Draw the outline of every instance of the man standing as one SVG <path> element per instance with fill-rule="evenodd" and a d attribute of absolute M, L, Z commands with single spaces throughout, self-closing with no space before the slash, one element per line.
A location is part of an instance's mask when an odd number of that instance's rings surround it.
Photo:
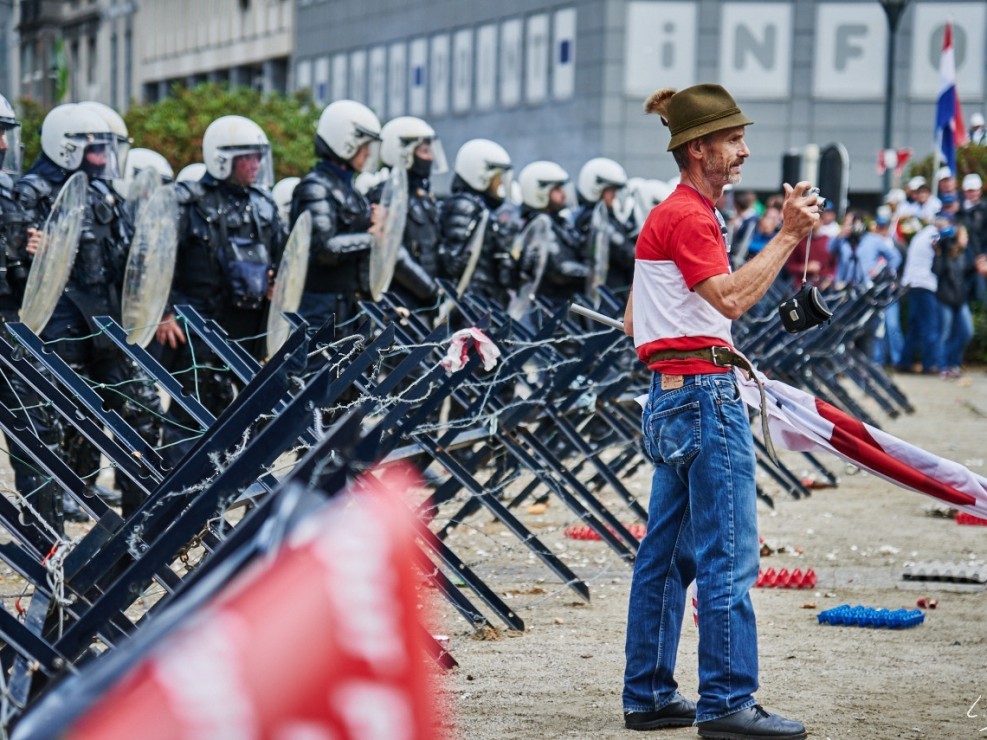
<path fill-rule="evenodd" d="M 202 138 L 203 157 L 207 171 L 199 181 L 185 181 L 176 188 L 179 203 L 178 244 L 174 277 L 169 300 L 170 306 L 187 304 L 218 324 L 258 360 L 265 359 L 265 346 L 261 338 L 267 316 L 270 271 L 280 260 L 285 234 L 269 189 L 274 177 L 270 144 L 259 124 L 240 116 L 221 116 L 208 126 Z M 187 336 L 170 308 L 155 334 L 162 347 L 162 362 L 182 384 L 185 393 L 197 397 L 210 412 L 217 416 L 235 399 L 235 383 L 218 358 L 194 335 Z M 174 466 L 195 446 L 197 424 L 183 408 L 172 402 L 162 432 L 163 456 Z"/>
<path fill-rule="evenodd" d="M 643 417 L 644 447 L 655 465 L 647 530 L 636 559 L 629 604 L 623 701 L 626 727 L 641 730 L 697 724 L 699 736 L 711 738 L 805 738 L 804 725 L 764 711 L 753 696 L 758 684 L 756 623 L 749 592 L 754 585 L 759 566 L 753 441 L 748 416 L 730 367 L 747 363 L 732 350 L 731 323 L 757 303 L 777 277 L 789 255 L 819 220 L 819 199 L 806 182 L 784 186 L 783 227 L 759 253 L 731 274 L 724 237 L 725 225 L 713 206 L 727 184 L 739 184 L 742 165 L 750 154 L 744 136 L 748 120 L 724 87 L 704 83 L 678 92 L 666 88 L 648 98 L 645 111 L 658 113 L 673 136 L 668 147 L 680 168 L 681 182 L 671 196 L 651 212 L 638 239 L 632 298 L 625 314 L 625 330 L 634 338 L 639 358 L 654 372 Z M 674 671 L 687 585 L 697 580 L 699 604 L 699 702 L 695 705 L 677 693 Z"/>

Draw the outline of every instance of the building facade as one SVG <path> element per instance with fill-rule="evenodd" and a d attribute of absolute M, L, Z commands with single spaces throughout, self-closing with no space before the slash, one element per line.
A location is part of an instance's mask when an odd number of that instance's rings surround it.
<path fill-rule="evenodd" d="M 201 82 L 210 81 L 255 87 L 262 91 L 286 91 L 293 40 L 294 1 L 288 0 L 145 0 L 142 4 L 139 21 L 141 43 L 137 63 L 143 101 L 150 102 L 166 96 L 172 84 L 191 86 Z"/>
<path fill-rule="evenodd" d="M 98 100 L 123 111 L 137 92 L 134 74 L 135 17 L 138 9 L 137 0 L 20 0 L 15 7 L 16 46 L 18 53 L 8 55 L 17 82 L 15 96 L 33 98 L 47 107 L 62 102 L 89 99 Z"/>
<path fill-rule="evenodd" d="M 642 115 L 642 102 L 654 89 L 714 81 L 726 85 L 755 124 L 747 133 L 753 157 L 745 167 L 744 185 L 763 191 L 779 188 L 784 153 L 839 141 L 850 153 L 850 190 L 876 193 L 883 185 L 875 167 L 883 139 L 889 27 L 880 2 L 710 0 L 501 0 L 496 4 L 473 0 L 298 0 L 292 87 L 310 88 L 320 104 L 347 96 L 367 103 L 385 119 L 404 114 L 423 116 L 435 126 L 451 155 L 470 137 L 489 137 L 505 145 L 518 166 L 542 157 L 559 161 L 573 176 L 588 158 L 607 155 L 621 162 L 630 174 L 667 179 L 677 174 L 671 157 L 664 152 L 669 137 L 656 117 Z M 923 0 L 909 3 L 896 36 L 892 147 L 910 147 L 918 158 L 932 152 L 940 50 L 946 19 L 953 21 L 958 90 L 966 114 L 984 109 L 987 2 Z"/>

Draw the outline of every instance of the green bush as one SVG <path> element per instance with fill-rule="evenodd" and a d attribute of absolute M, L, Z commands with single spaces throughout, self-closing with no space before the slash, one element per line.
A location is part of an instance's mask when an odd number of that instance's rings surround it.
<path fill-rule="evenodd" d="M 984 182 L 987 182 L 987 146 L 969 144 L 958 149 L 956 153 L 958 176 L 959 181 L 967 174 L 975 173 L 980 175 Z M 924 158 L 913 162 L 908 169 L 908 178 L 916 176 L 924 176 L 931 185 L 932 181 L 934 156 L 931 154 Z M 942 166 L 941 160 L 938 166 Z"/>
<path fill-rule="evenodd" d="M 201 147 L 202 137 L 208 124 L 223 115 L 242 115 L 255 121 L 265 132 L 271 143 L 276 178 L 305 175 L 314 163 L 313 139 L 319 112 L 307 91 L 285 95 L 277 93 L 263 94 L 251 88 L 208 83 L 191 88 L 173 87 L 171 96 L 155 103 L 133 105 L 124 117 L 135 146 L 155 150 L 167 158 L 176 172 L 189 163 L 202 161 Z M 18 108 L 21 116 L 26 165 L 30 165 L 40 154 L 40 126 L 48 111 L 33 100 L 21 99 Z"/>

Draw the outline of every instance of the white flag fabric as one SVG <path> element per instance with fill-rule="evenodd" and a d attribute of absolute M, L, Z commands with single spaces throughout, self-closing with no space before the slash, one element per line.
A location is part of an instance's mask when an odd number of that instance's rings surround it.
<path fill-rule="evenodd" d="M 769 429 L 775 447 L 796 451 L 827 451 L 898 486 L 924 494 L 978 517 L 987 518 L 987 479 L 958 463 L 941 457 L 868 425 L 810 394 L 758 373 L 766 392 Z M 756 383 L 737 369 L 736 374 L 743 399 L 747 405 L 755 409 L 760 408 L 760 397 Z"/>

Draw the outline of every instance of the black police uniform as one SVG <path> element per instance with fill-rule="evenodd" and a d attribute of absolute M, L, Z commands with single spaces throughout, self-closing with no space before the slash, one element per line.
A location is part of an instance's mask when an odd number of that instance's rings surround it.
<path fill-rule="evenodd" d="M 207 318 L 216 320 L 228 335 L 260 361 L 266 357 L 265 331 L 269 304 L 267 297 L 270 269 L 279 263 L 286 236 L 274 201 L 269 192 L 259 187 L 240 187 L 206 174 L 197 182 L 182 182 L 175 187 L 179 203 L 178 250 L 168 313 L 177 305 L 189 304 Z M 187 341 L 174 348 L 162 348 L 162 362 L 180 381 L 185 392 L 196 397 L 213 415 L 219 415 L 234 399 L 235 381 L 217 357 L 192 332 L 185 332 Z M 197 424 L 178 404 L 171 403 L 162 435 L 164 457 L 176 464 L 195 443 Z"/>
<path fill-rule="evenodd" d="M 161 403 L 154 384 L 146 374 L 102 332 L 93 320 L 95 316 L 107 315 L 119 321 L 122 286 L 130 242 L 133 236 L 133 225 L 127 217 L 122 202 L 106 180 L 90 176 L 84 221 L 75 260 L 66 288 L 41 336 L 66 363 L 82 376 L 95 383 L 107 409 L 114 410 L 149 444 L 157 444 L 161 424 Z M 43 224 L 62 186 L 71 174 L 43 155 L 15 185 L 16 197 L 36 228 Z M 99 468 L 99 452 L 73 428 L 66 427 L 63 443 L 67 463 L 93 488 Z M 142 498 L 140 490 L 122 475 L 116 478 L 122 496 L 121 507 L 125 516 L 135 511 Z"/>
<path fill-rule="evenodd" d="M 536 294 L 554 303 L 569 302 L 575 295 L 584 291 L 589 273 L 589 269 L 586 263 L 585 244 L 584 236 L 566 221 L 561 214 L 524 207 L 522 211 L 522 218 L 525 224 L 535 217 L 544 214 L 549 216 L 555 244 L 549 251 L 542 277 Z M 528 250 L 520 256 L 522 282 L 529 282 L 535 274 L 538 257 L 534 250 Z"/>
<path fill-rule="evenodd" d="M 438 252 L 439 274 L 457 283 L 465 271 L 470 258 L 468 247 L 485 211 L 489 213 L 479 258 L 468 285 L 468 290 L 501 306 L 507 306 L 509 289 L 514 288 L 517 280 L 516 265 L 511 253 L 518 230 L 518 224 L 502 210 L 503 200 L 475 190 L 457 175 L 452 184 L 452 194 L 442 202 L 440 210 L 440 240 Z"/>
<path fill-rule="evenodd" d="M 14 197 L 12 180 L 6 173 L 0 173 L 0 320 L 3 324 L 19 320 L 18 312 L 23 299 L 23 291 L 29 269 L 29 257 L 25 250 L 27 239 L 26 229 L 33 224 Z M 0 380 L 0 403 L 21 420 L 28 431 L 43 441 L 56 455 L 60 448 L 62 428 L 59 418 L 15 372 L 1 365 L 2 373 Z M 62 497 L 57 485 L 41 470 L 36 467 L 14 440 L 8 438 L 8 452 L 16 489 L 57 532 L 62 533 Z M 10 341 L 5 328 L 2 333 L 3 339 Z"/>
<path fill-rule="evenodd" d="M 408 172 L 408 210 L 402 242 L 398 255 L 390 290 L 408 307 L 422 308 L 434 305 L 437 294 L 437 287 L 434 279 L 438 269 L 439 210 L 435 195 L 431 192 L 429 179 L 411 168 Z M 371 203 L 379 203 L 384 189 L 384 183 L 380 183 L 367 194 Z"/>
<path fill-rule="evenodd" d="M 356 316 L 358 301 L 367 295 L 369 284 L 369 253 L 374 239 L 368 231 L 371 225 L 371 209 L 369 200 L 353 187 L 354 172 L 347 164 L 326 156 L 299 182 L 293 193 L 290 214 L 292 226 L 303 211 L 310 211 L 312 219 L 312 232 L 309 261 L 304 291 L 299 313 L 314 328 L 319 327 L 334 314 L 337 327 Z"/>
<path fill-rule="evenodd" d="M 607 287 L 619 292 L 626 292 L 632 283 L 635 260 L 636 237 L 631 235 L 631 227 L 618 219 L 612 208 L 608 208 L 607 213 L 610 225 L 609 262 L 606 283 Z M 586 242 L 586 255 L 591 261 L 593 252 L 589 240 L 592 236 L 592 216 L 597 204 L 584 202 L 577 214 L 573 224 L 576 230 L 582 234 Z"/>

